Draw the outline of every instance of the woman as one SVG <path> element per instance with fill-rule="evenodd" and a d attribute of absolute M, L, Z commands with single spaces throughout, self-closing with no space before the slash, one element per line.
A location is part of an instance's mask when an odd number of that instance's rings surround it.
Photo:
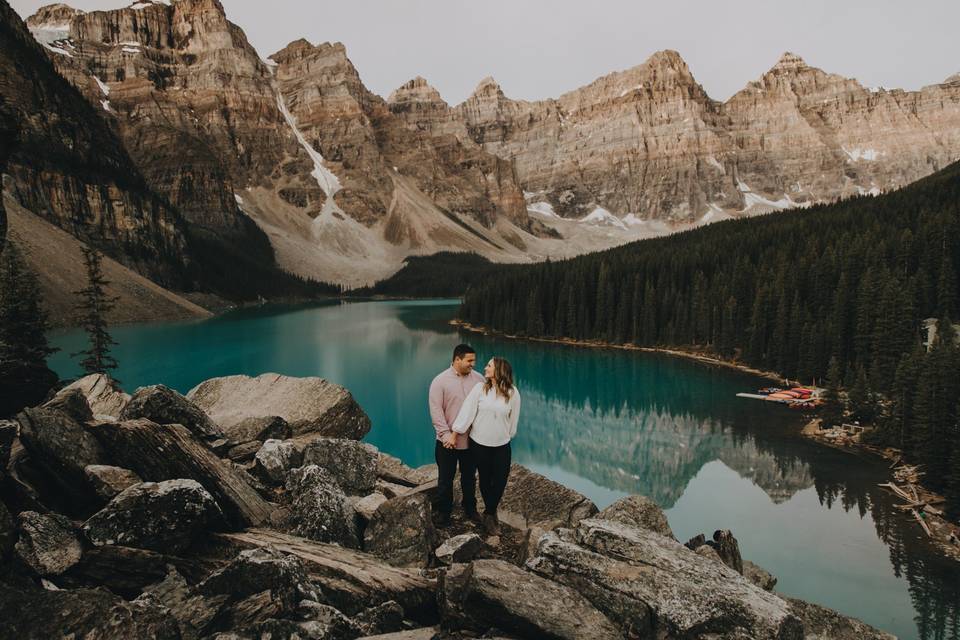
<path fill-rule="evenodd" d="M 469 432 L 470 443 L 469 448 L 473 453 L 479 478 L 479 486 L 485 507 L 483 522 L 488 535 L 499 535 L 499 521 L 497 515 L 497 508 L 507 484 L 511 462 L 511 451 L 510 442 L 516 433 L 520 408 L 520 394 L 514 385 L 512 368 L 508 361 L 499 357 L 494 357 L 487 364 L 484 370 L 485 384 L 477 384 L 466 397 L 452 427 L 451 440 L 459 433 Z"/>

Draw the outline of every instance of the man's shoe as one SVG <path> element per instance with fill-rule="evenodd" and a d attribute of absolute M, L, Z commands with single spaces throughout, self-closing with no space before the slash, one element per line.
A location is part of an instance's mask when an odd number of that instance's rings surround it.
<path fill-rule="evenodd" d="M 439 514 L 436 521 L 436 526 L 441 529 L 449 527 L 451 523 L 451 518 L 450 514 Z"/>
<path fill-rule="evenodd" d="M 484 528 L 487 534 L 492 536 L 496 536 L 500 535 L 500 528 L 498 518 L 494 515 L 488 514 L 484 514 L 483 519 Z"/>
<path fill-rule="evenodd" d="M 478 525 L 483 525 L 484 521 L 480 514 L 476 511 L 465 512 L 466 519 Z"/>

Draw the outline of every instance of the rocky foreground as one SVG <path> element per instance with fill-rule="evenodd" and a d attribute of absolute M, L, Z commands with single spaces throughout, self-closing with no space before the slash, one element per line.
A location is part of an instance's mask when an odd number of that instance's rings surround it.
<path fill-rule="evenodd" d="M 233 376 L 205 381 L 185 396 L 160 385 L 140 388 L 131 397 L 105 376 L 89 376 L 71 384 L 42 406 L 24 410 L 14 421 L 0 421 L 0 638 L 308 639 L 312 640 L 468 638 L 621 638 L 762 640 L 891 638 L 852 618 L 772 592 L 777 579 L 742 558 L 736 541 L 728 530 L 678 543 L 661 509 L 641 495 L 624 498 L 602 511 L 582 495 L 515 464 L 501 510 L 503 535 L 483 538 L 470 522 L 456 521 L 447 530 L 434 527 L 431 501 L 437 482 L 433 465 L 415 469 L 361 441 L 371 422 L 347 390 L 323 380 L 265 374 L 258 377 Z"/>

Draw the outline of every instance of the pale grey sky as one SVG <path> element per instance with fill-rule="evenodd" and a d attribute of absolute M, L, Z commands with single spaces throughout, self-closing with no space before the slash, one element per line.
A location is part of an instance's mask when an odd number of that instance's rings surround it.
<path fill-rule="evenodd" d="M 464 100 L 484 76 L 494 76 L 509 97 L 520 99 L 552 98 L 612 71 L 637 65 L 658 49 L 677 49 L 710 96 L 723 101 L 772 66 L 783 51 L 791 51 L 824 70 L 856 78 L 866 85 L 916 89 L 960 72 L 959 0 L 812 0 L 788 2 L 780 0 L 655 0 L 473 0 L 222 0 L 229 18 L 242 28 L 264 58 L 301 36 L 312 42 L 341 41 L 368 88 L 383 96 L 418 74 L 426 78 L 451 105 Z M 122 0 L 72 0 L 67 3 L 87 11 L 128 5 Z M 10 0 L 13 7 L 25 18 L 46 2 L 40 0 Z"/>

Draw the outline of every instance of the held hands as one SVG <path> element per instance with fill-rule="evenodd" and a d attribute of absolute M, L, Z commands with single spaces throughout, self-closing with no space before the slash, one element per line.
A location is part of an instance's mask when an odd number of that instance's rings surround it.
<path fill-rule="evenodd" d="M 443 447 L 450 449 L 454 449 L 456 446 L 457 433 L 451 431 L 443 440 Z"/>

